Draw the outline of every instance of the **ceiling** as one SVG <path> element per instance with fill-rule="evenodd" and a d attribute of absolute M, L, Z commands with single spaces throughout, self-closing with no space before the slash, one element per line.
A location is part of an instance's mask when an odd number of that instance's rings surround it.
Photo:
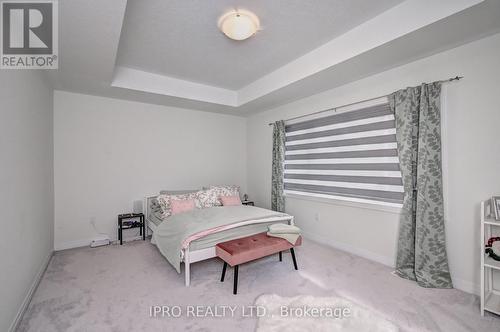
<path fill-rule="evenodd" d="M 443 0 L 438 2 L 430 0 L 272 0 L 235 1 L 177 0 L 74 0 L 59 2 L 59 60 L 59 69 L 50 71 L 49 75 L 55 89 L 185 108 L 245 116 L 296 100 L 468 42 L 500 31 L 500 0 Z M 255 36 L 242 42 L 230 41 L 217 28 L 217 18 L 231 8 L 250 10 L 259 16 L 263 28 Z"/>
<path fill-rule="evenodd" d="M 196 0 L 148 0 L 145 6 L 143 0 L 128 0 L 118 53 L 118 65 L 232 90 L 240 89 L 268 73 L 299 57 L 403 1 L 401 0 L 379 0 L 375 1 L 357 0 L 261 0 L 245 1 L 223 0 L 216 1 Z M 221 33 L 217 26 L 218 17 L 234 8 L 250 10 L 259 17 L 262 28 L 255 37 L 240 42 L 231 40 Z"/>

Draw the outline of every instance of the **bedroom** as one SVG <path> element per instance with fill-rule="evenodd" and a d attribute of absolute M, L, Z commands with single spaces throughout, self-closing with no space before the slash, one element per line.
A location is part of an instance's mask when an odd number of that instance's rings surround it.
<path fill-rule="evenodd" d="M 2 66 L 0 70 L 1 150 L 1 200 L 4 212 L 0 286 L 0 331 L 65 331 L 214 330 L 270 331 L 272 327 L 340 331 L 491 331 L 500 330 L 499 263 L 483 252 L 488 239 L 500 235 L 494 216 L 482 223 L 481 202 L 495 215 L 489 199 L 500 196 L 499 109 L 496 100 L 500 92 L 500 0 L 421 1 L 411 0 L 289 1 L 73 0 L 49 1 L 51 12 L 35 6 L 33 17 L 27 16 L 28 28 L 20 32 L 51 46 L 52 67 L 24 68 L 8 50 L 20 36 L 6 31 L 15 30 L 15 13 L 30 12 L 17 1 L 2 1 Z M 402 197 L 413 195 L 401 173 L 401 123 L 393 121 L 401 108 L 390 99 L 411 91 L 420 94 L 422 86 L 439 88 L 433 107 L 417 106 L 414 114 L 430 109 L 439 111 L 440 144 L 421 144 L 439 151 L 441 195 L 424 195 L 430 204 L 442 199 L 438 251 L 423 260 L 424 265 L 439 257 L 446 283 L 427 285 L 394 275 L 413 236 L 405 233 Z M 163 233 L 155 230 L 149 199 L 164 192 L 199 193 L 175 204 L 179 209 L 194 209 L 166 217 L 172 198 L 166 193 L 159 217 L 180 224 L 193 214 L 206 218 L 213 211 L 238 210 L 253 214 L 224 224 L 218 215 L 209 226 L 176 240 L 175 261 L 161 237 L 173 223 L 161 222 Z M 274 222 L 293 223 L 301 232 L 293 260 L 291 250 L 257 247 L 252 261 L 242 263 L 237 279 L 234 261 L 217 252 L 217 244 L 265 233 Z M 334 319 L 303 317 L 297 312 L 269 317 L 277 305 L 290 310 L 307 304 L 311 309 L 352 309 L 356 318 L 333 310 Z M 142 227 L 124 230 L 120 246 L 118 214 L 144 213 L 145 242 Z M 220 231 L 221 237 L 191 239 L 195 245 L 185 244 L 189 236 L 248 221 L 242 234 L 237 227 Z M 380 158 L 381 169 L 368 169 L 363 159 Z M 232 30 L 236 14 L 247 18 L 242 30 Z M 432 217 L 410 220 L 412 225 L 427 227 Z M 53 22 L 49 43 L 46 30 L 35 30 L 44 22 Z M 239 206 L 222 206 L 221 197 L 232 197 Z M 209 186 L 232 186 L 224 195 Z M 209 196 L 212 201 L 202 208 L 200 195 Z M 364 143 L 336 143 L 365 137 Z M 428 177 L 430 171 L 414 169 L 409 170 Z M 293 136 L 304 135 L 296 149 Z M 269 242 L 277 236 L 264 236 L 257 241 Z M 111 244 L 91 248 L 92 241 Z M 322 137 L 317 133 L 343 129 Z M 369 129 L 350 132 L 357 125 Z M 359 119 L 341 120 L 358 113 Z M 289 240 L 271 242 L 286 246 Z M 380 150 L 368 149 L 377 143 Z"/>

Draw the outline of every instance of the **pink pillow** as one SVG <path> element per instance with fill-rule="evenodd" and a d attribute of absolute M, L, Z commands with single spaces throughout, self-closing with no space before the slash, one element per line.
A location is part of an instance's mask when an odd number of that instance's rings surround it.
<path fill-rule="evenodd" d="M 173 215 L 189 211 L 195 209 L 195 200 L 193 199 L 179 200 L 172 199 L 174 200 L 171 200 L 171 214 Z"/>
<path fill-rule="evenodd" d="M 232 206 L 241 205 L 242 203 L 240 199 L 239 195 L 235 195 L 231 196 L 220 196 L 220 200 L 221 200 L 223 206 Z"/>

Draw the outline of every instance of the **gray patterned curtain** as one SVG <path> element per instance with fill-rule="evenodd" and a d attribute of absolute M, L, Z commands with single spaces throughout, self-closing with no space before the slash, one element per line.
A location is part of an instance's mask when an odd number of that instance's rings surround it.
<path fill-rule="evenodd" d="M 445 240 L 443 196 L 442 189 L 440 97 L 441 89 L 441 81 L 395 92 L 389 96 L 389 101 L 396 118 L 396 133 L 400 165 L 403 178 L 404 192 L 403 210 L 400 221 L 396 268 L 396 273 L 403 278 L 414 280 L 422 287 L 449 288 L 453 287 L 449 271 Z"/>
<path fill-rule="evenodd" d="M 273 139 L 272 162 L 272 181 L 271 204 L 272 211 L 284 212 L 285 208 L 284 185 L 284 170 L 285 148 L 285 122 L 282 120 L 274 122 L 273 126 Z"/>

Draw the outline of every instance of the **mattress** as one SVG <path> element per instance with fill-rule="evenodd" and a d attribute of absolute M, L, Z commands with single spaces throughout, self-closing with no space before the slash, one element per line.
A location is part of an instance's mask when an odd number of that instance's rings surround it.
<path fill-rule="evenodd" d="M 242 205 L 238 206 L 217 207 L 202 209 L 197 209 L 187 212 L 171 216 L 158 226 L 153 235 L 154 240 L 159 250 L 176 269 L 180 273 L 180 254 L 182 249 L 187 247 L 191 250 L 197 250 L 212 247 L 218 243 L 237 238 L 252 235 L 267 231 L 268 225 L 279 222 L 282 223 L 287 223 L 293 220 L 293 216 L 261 208 Z"/>

